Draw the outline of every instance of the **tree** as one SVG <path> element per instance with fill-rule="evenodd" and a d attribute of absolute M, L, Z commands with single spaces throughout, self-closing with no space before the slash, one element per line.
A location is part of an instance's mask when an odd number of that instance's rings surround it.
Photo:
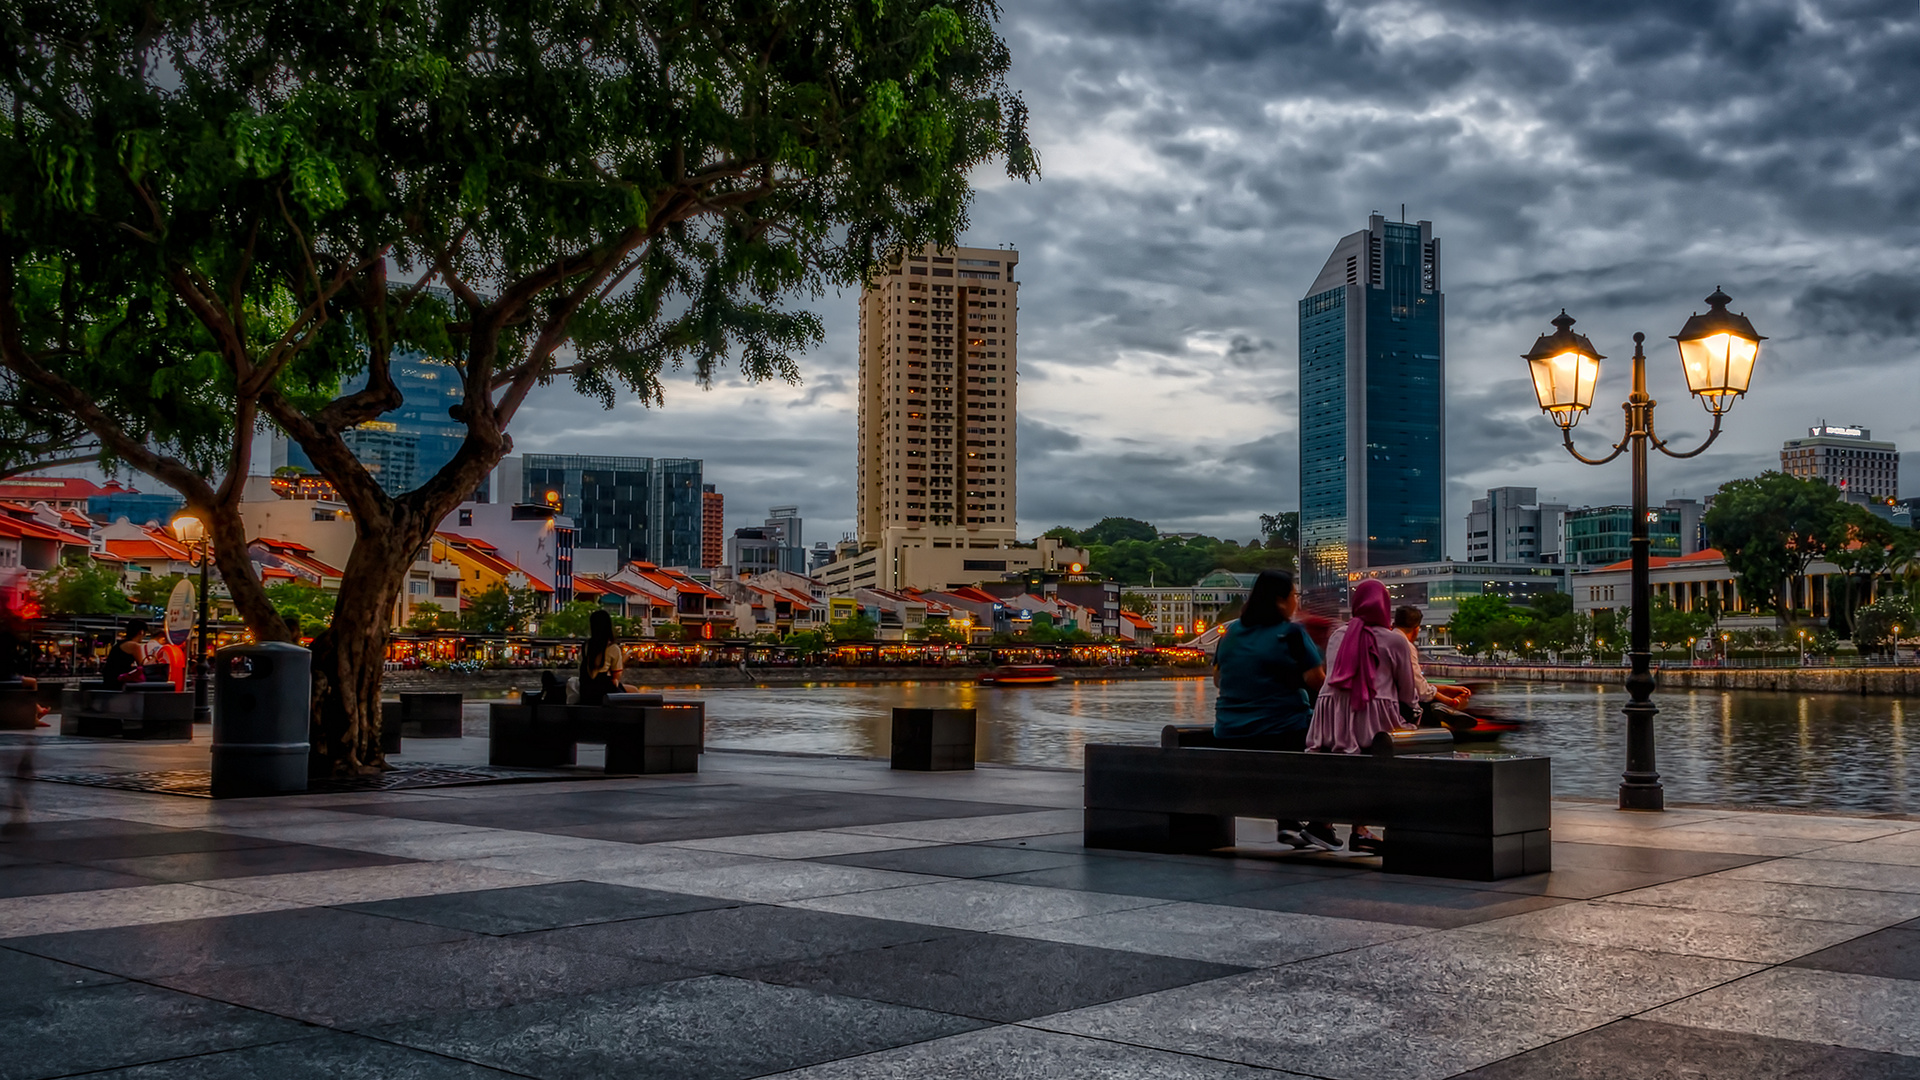
<path fill-rule="evenodd" d="M 1826 559 L 1844 571 L 1838 617 L 1829 621 L 1845 627 L 1853 626 L 1856 577 L 1864 578 L 1865 593 L 1870 595 L 1877 580 L 1912 561 L 1920 545 L 1920 531 L 1897 526 L 1860 505 L 1844 504 L 1838 508 L 1825 543 Z"/>
<path fill-rule="evenodd" d="M 943 623 L 927 624 L 922 632 L 924 640 L 932 644 L 963 645 L 970 643 L 970 634 L 961 628 Z"/>
<path fill-rule="evenodd" d="M 1299 511 L 1289 511 L 1276 514 L 1260 514 L 1260 525 L 1262 533 L 1269 547 L 1277 546 L 1297 550 L 1299 543 Z"/>
<path fill-rule="evenodd" d="M 1152 610 L 1152 603 L 1144 594 L 1133 591 L 1123 591 L 1120 598 L 1120 606 L 1123 611 L 1143 616 L 1147 615 Z"/>
<path fill-rule="evenodd" d="M 837 642 L 870 641 L 876 639 L 878 627 L 875 622 L 862 613 L 849 618 L 831 623 L 829 629 L 832 639 Z"/>
<path fill-rule="evenodd" d="M 536 611 L 536 597 L 530 588 L 512 588 L 501 582 L 495 583 L 471 598 L 460 617 L 461 628 L 472 632 L 486 634 L 508 634 L 521 631 Z"/>
<path fill-rule="evenodd" d="M 1460 600 L 1448 624 L 1450 639 L 1458 650 L 1470 657 L 1495 646 L 1511 647 L 1518 632 L 1515 628 L 1524 625 L 1516 616 L 1516 610 L 1503 598 L 1491 595 L 1468 596 Z"/>
<path fill-rule="evenodd" d="M 1862 652 L 1887 650 L 1896 642 L 1896 626 L 1899 638 L 1920 635 L 1920 626 L 1916 626 L 1914 605 L 1903 597 L 1883 597 L 1857 611 L 1853 627 L 1853 640 Z"/>
<path fill-rule="evenodd" d="M 163 612 L 177 584 L 186 579 L 185 575 L 177 573 L 162 575 L 146 575 L 136 581 L 131 594 L 132 601 L 136 606 L 157 614 Z"/>
<path fill-rule="evenodd" d="M 1055 526 L 1042 534 L 1043 537 L 1055 539 L 1070 547 L 1080 548 L 1084 546 L 1080 533 L 1070 527 L 1064 526 Z"/>
<path fill-rule="evenodd" d="M 282 583 L 267 588 L 266 593 L 275 610 L 283 617 L 292 616 L 297 618 L 302 636 L 315 636 L 326 630 L 331 620 L 335 607 L 335 597 L 314 586 L 300 583 Z"/>
<path fill-rule="evenodd" d="M 682 642 L 688 639 L 685 625 L 678 623 L 665 623 L 655 625 L 653 629 L 654 639 L 663 642 Z"/>
<path fill-rule="evenodd" d="M 573 600 L 540 618 L 540 632 L 543 637 L 586 639 L 589 635 L 589 624 L 592 613 L 602 607 L 595 601 Z"/>
<path fill-rule="evenodd" d="M 1790 581 L 1803 573 L 1811 561 L 1827 553 L 1827 545 L 1844 506 L 1836 489 L 1822 481 L 1801 479 L 1771 470 L 1755 478 L 1724 483 L 1702 522 L 1738 579 L 1740 590 L 1756 609 L 1773 609 L 1786 618 L 1785 601 Z"/>
<path fill-rule="evenodd" d="M 32 588 L 40 605 L 47 613 L 69 615 L 110 615 L 130 612 L 133 607 L 123 589 L 120 574 L 114 565 L 88 560 L 66 564 L 41 576 Z"/>
<path fill-rule="evenodd" d="M 455 629 L 458 625 L 458 618 L 455 613 L 446 611 L 440 604 L 430 601 L 426 601 L 414 605 L 413 612 L 406 625 L 411 630 L 422 632 L 430 632 L 441 629 Z"/>
<path fill-rule="evenodd" d="M 297 442 L 351 510 L 357 533 L 329 631 L 314 642 L 313 748 L 344 774 L 379 768 L 378 706 L 387 619 L 416 550 L 513 445 L 507 429 L 535 386 L 560 382 L 608 407 L 623 392 L 662 405 L 662 372 L 687 363 L 703 385 L 730 358 L 748 380 L 798 379 L 793 354 L 823 337 L 816 317 L 777 306 L 780 294 L 858 285 L 892 251 L 957 241 L 966 223 L 972 169 L 999 155 L 1016 179 L 1038 175 L 1021 101 L 1003 88 L 1010 61 L 991 0 L 826 4 L 805 0 L 634 0 L 630 3 L 413 0 L 312 5 L 194 0 L 131 9 L 118 0 L 10 3 L 7 56 L 0 58 L 0 207 L 0 365 L 85 425 L 111 457 L 174 487 L 207 525 L 234 603 L 258 638 L 288 635 L 247 559 L 238 503 L 254 436 L 266 420 Z M 448 465 L 412 492 L 388 493 L 355 457 L 342 434 L 402 404 L 389 369 L 396 348 L 435 357 L 464 389 L 465 442 Z"/>
<path fill-rule="evenodd" d="M 1680 610 L 1665 596 L 1655 597 L 1649 620 L 1652 642 L 1664 649 L 1677 648 L 1710 634 L 1713 624 L 1713 616 L 1710 612 Z"/>
<path fill-rule="evenodd" d="M 1158 532 L 1152 524 L 1135 519 L 1120 517 L 1107 517 L 1079 535 L 1084 543 L 1091 545 L 1112 545 L 1125 541 L 1153 542 L 1158 538 Z"/>
<path fill-rule="evenodd" d="M 824 632 L 817 630 L 791 631 L 781 644 L 793 650 L 804 659 L 810 658 L 831 648 L 831 641 Z"/>

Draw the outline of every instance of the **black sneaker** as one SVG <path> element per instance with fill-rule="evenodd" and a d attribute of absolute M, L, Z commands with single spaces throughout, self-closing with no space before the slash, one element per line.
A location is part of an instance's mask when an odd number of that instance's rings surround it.
<path fill-rule="evenodd" d="M 1302 832 L 1309 845 L 1323 851 L 1334 852 L 1342 850 L 1342 844 L 1331 825 L 1319 822 L 1307 824 Z"/>
<path fill-rule="evenodd" d="M 1296 820 L 1280 820 L 1277 824 L 1277 840 L 1279 844 L 1296 849 L 1306 848 L 1312 845 L 1303 832 L 1301 823 Z"/>
<path fill-rule="evenodd" d="M 1369 835 L 1358 835 L 1350 837 L 1347 847 L 1350 852 L 1362 855 L 1382 855 L 1384 848 L 1384 842 L 1380 837 Z"/>

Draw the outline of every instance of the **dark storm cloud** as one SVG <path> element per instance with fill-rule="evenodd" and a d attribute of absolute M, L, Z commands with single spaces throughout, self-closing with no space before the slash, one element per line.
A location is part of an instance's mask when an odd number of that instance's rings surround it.
<path fill-rule="evenodd" d="M 1777 466 L 1778 443 L 1824 415 L 1912 444 L 1920 441 L 1911 387 L 1920 383 L 1920 168 L 1920 23 L 1912 3 L 1628 0 L 1599 4 L 1458 0 L 1425 3 L 1313 0 L 1020 0 L 1003 21 L 1047 179 L 1027 186 L 982 173 L 970 242 L 1021 249 L 1021 525 L 1027 532 L 1114 514 L 1250 536 L 1258 515 L 1296 502 L 1296 305 L 1339 237 L 1364 226 L 1369 211 L 1433 220 L 1442 239 L 1448 326 L 1449 525 L 1457 537 L 1468 498 L 1497 483 L 1538 487 L 1575 503 L 1623 500 L 1626 469 L 1586 470 L 1564 457 L 1556 429 L 1534 409 L 1519 358 L 1563 306 L 1608 356 L 1600 404 L 1575 433 L 1589 453 L 1617 438 L 1631 332 L 1645 330 L 1662 429 L 1690 446 L 1706 419 L 1686 397 L 1667 338 L 1718 284 L 1771 336 L 1753 389 L 1712 451 L 1695 460 L 1656 462 L 1653 490 L 1705 494 L 1722 481 Z M 710 477 L 757 500 L 783 489 L 836 532 L 851 525 L 856 312 L 852 296 L 817 302 L 830 339 L 804 359 L 805 388 L 724 386 L 708 398 L 679 394 L 662 410 L 597 422 L 569 403 L 528 418 L 543 444 L 598 452 L 705 453 Z"/>

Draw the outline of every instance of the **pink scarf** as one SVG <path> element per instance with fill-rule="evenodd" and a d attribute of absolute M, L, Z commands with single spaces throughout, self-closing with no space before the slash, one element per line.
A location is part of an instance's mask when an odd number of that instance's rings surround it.
<path fill-rule="evenodd" d="M 1390 621 L 1390 608 L 1386 589 L 1379 580 L 1367 579 L 1356 584 L 1351 591 L 1349 604 L 1354 619 L 1349 625 L 1326 685 L 1346 690 L 1354 711 L 1364 709 L 1373 698 L 1372 684 L 1375 667 L 1380 660 L 1377 641 L 1370 628 L 1386 628 Z"/>

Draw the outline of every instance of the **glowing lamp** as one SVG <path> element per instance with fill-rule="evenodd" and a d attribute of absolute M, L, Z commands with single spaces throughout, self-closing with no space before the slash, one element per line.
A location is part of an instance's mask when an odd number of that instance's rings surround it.
<path fill-rule="evenodd" d="M 1522 358 L 1528 361 L 1539 405 L 1564 429 L 1570 429 L 1591 406 L 1599 373 L 1599 361 L 1606 358 L 1596 351 L 1586 336 L 1574 333 L 1571 328 L 1577 322 L 1564 311 L 1552 321 L 1557 330 L 1552 334 L 1540 336 L 1532 350 Z"/>
<path fill-rule="evenodd" d="M 1732 299 L 1718 288 L 1705 300 L 1711 306 L 1707 314 L 1694 314 L 1675 337 L 1689 389 L 1715 415 L 1723 414 L 1748 388 L 1763 336 L 1758 334 L 1746 316 L 1725 310 Z"/>
<path fill-rule="evenodd" d="M 172 520 L 170 528 L 177 540 L 183 544 L 198 544 L 206 538 L 206 530 L 203 522 L 198 518 L 190 514 L 184 514 Z"/>

